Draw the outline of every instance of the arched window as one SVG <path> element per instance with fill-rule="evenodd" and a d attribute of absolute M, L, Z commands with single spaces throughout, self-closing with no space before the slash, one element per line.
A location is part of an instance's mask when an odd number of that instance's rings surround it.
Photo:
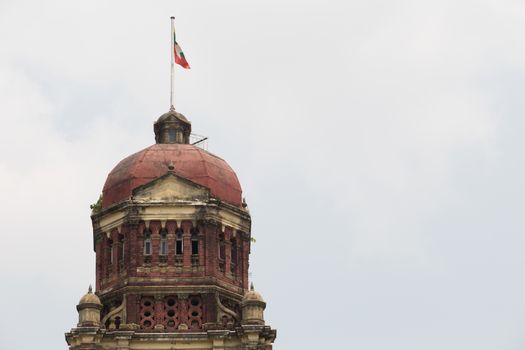
<path fill-rule="evenodd" d="M 231 271 L 234 275 L 236 271 L 237 261 L 237 254 L 238 256 L 237 249 L 237 242 L 236 238 L 232 238 L 230 242 L 231 242 L 231 261 L 230 263 Z"/>
<path fill-rule="evenodd" d="M 194 255 L 198 255 L 199 253 L 199 242 L 198 231 L 194 229 L 192 230 L 191 241 L 191 254 Z"/>
<path fill-rule="evenodd" d="M 179 227 L 176 232 L 176 255 L 182 255 L 183 253 L 183 234 L 181 229 Z"/>
<path fill-rule="evenodd" d="M 160 246 L 159 255 L 164 256 L 166 256 L 168 252 L 167 236 L 167 232 L 165 228 L 163 228 L 160 233 Z"/>
<path fill-rule="evenodd" d="M 172 128 L 170 128 L 168 129 L 169 143 L 175 143 L 176 141 L 177 132 L 176 129 Z"/>
<path fill-rule="evenodd" d="M 224 260 L 225 258 L 225 238 L 223 233 L 222 232 L 219 236 L 219 258 Z"/>
<path fill-rule="evenodd" d="M 152 251 L 151 232 L 147 229 L 144 232 L 144 255 L 146 256 L 150 256 L 152 252 Z"/>
<path fill-rule="evenodd" d="M 120 250 L 119 255 L 119 261 L 122 262 L 124 261 L 125 253 L 125 245 L 124 236 L 123 234 L 119 234 L 118 238 L 119 240 L 119 246 Z"/>
<path fill-rule="evenodd" d="M 108 244 L 108 251 L 107 249 L 108 254 L 108 258 L 109 264 L 113 264 L 113 242 L 110 238 L 107 242 Z"/>
<path fill-rule="evenodd" d="M 219 236 L 219 242 L 218 246 L 219 252 L 218 250 L 219 260 L 219 269 L 221 272 L 225 272 L 225 238 L 223 233 L 222 232 Z"/>
<path fill-rule="evenodd" d="M 121 317 L 117 316 L 116 318 L 115 316 L 115 328 L 118 329 L 120 328 L 121 322 Z"/>

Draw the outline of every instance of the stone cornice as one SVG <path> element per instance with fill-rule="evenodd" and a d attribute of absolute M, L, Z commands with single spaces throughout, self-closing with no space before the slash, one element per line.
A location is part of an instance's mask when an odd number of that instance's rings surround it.
<path fill-rule="evenodd" d="M 251 217 L 247 211 L 211 198 L 208 202 L 198 201 L 180 201 L 176 202 L 152 201 L 144 201 L 128 200 L 92 216 L 93 227 L 95 236 L 104 232 L 108 233 L 115 228 L 120 228 L 123 224 L 136 223 L 142 220 L 147 221 L 156 220 L 197 221 L 214 222 L 223 227 L 229 227 L 244 232 L 250 232 L 251 226 Z"/>
<path fill-rule="evenodd" d="M 243 297 L 243 293 L 241 288 L 239 288 L 240 293 L 236 293 L 232 291 L 217 285 L 210 284 L 206 285 L 202 285 L 182 286 L 178 285 L 150 286 L 127 286 L 110 291 L 100 291 L 100 298 L 104 300 L 112 298 L 112 297 L 124 294 L 149 294 L 153 295 L 170 294 L 180 294 L 178 293 L 186 294 L 219 293 L 222 295 L 241 301 Z"/>

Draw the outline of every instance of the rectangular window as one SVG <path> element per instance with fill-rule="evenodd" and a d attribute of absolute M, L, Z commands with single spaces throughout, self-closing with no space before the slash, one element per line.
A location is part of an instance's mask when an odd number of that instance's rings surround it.
<path fill-rule="evenodd" d="M 121 249 L 120 260 L 123 261 L 124 261 L 125 253 L 125 244 L 123 241 L 121 244 Z"/>
<path fill-rule="evenodd" d="M 224 260 L 225 258 L 225 244 L 224 242 L 220 242 L 219 245 L 219 258 Z"/>
<path fill-rule="evenodd" d="M 199 254 L 199 241 L 197 240 L 192 240 L 191 243 L 191 247 L 192 255 L 196 255 Z"/>
<path fill-rule="evenodd" d="M 165 239 L 161 239 L 160 250 L 160 255 L 167 255 L 167 240 Z"/>
<path fill-rule="evenodd" d="M 151 255 L 151 242 L 150 240 L 146 240 L 144 243 L 144 255 Z"/>
<path fill-rule="evenodd" d="M 118 246 L 118 258 L 120 262 L 122 262 L 124 261 L 125 251 L 125 243 L 124 236 L 123 234 L 119 234 L 118 241 L 119 245 Z"/>
<path fill-rule="evenodd" d="M 176 242 L 176 255 L 182 255 L 183 253 L 183 243 L 182 239 L 177 239 Z"/>
<path fill-rule="evenodd" d="M 175 143 L 176 141 L 176 134 L 177 134 L 175 129 L 171 128 L 168 130 L 169 136 L 169 142 L 171 143 Z"/>
<path fill-rule="evenodd" d="M 233 263 L 237 263 L 237 248 L 235 244 L 235 243 L 232 244 L 231 255 L 231 262 Z"/>
<path fill-rule="evenodd" d="M 231 242 L 231 254 L 230 259 L 231 257 L 230 265 L 231 273 L 235 275 L 236 274 L 237 260 L 237 243 L 236 239 L 232 239 Z"/>

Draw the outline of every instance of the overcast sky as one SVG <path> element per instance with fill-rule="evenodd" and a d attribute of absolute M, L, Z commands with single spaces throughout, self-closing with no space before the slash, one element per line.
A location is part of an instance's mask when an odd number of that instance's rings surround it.
<path fill-rule="evenodd" d="M 237 173 L 253 217 L 252 279 L 267 302 L 266 321 L 279 332 L 274 349 L 357 349 L 362 350 L 523 349 L 525 345 L 525 185 L 525 40 L 524 1 L 501 0 L 235 1 L 48 1 L 0 0 L 0 138 L 3 151 L 0 160 L 2 238 L 0 258 L 0 349 L 67 349 L 63 334 L 77 324 L 76 304 L 95 278 L 89 205 L 98 199 L 107 174 L 120 159 L 154 143 L 152 122 L 169 108 L 169 16 L 176 15 L 177 37 L 193 69 L 176 71 L 176 108 L 192 121 L 194 132 L 210 137 L 209 150 L 227 160 Z"/>

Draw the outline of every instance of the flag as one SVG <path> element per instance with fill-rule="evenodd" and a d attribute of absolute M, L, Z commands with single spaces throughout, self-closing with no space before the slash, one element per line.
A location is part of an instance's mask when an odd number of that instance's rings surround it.
<path fill-rule="evenodd" d="M 190 69 L 189 63 L 187 61 L 181 48 L 177 42 L 175 33 L 173 33 L 174 47 L 174 57 L 175 63 L 180 65 L 181 66 L 186 69 Z"/>

